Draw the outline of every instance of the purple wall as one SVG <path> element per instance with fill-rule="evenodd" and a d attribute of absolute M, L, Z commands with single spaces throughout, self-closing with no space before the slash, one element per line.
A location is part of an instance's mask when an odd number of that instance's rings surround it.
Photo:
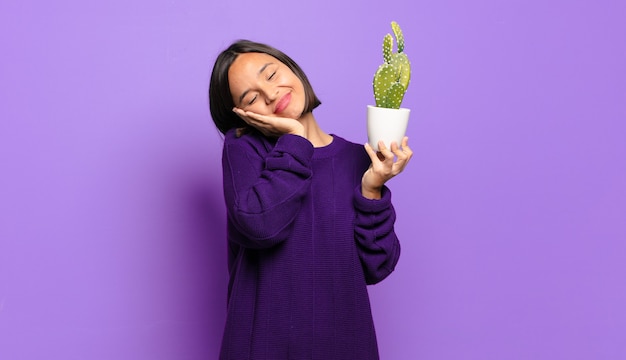
<path fill-rule="evenodd" d="M 235 38 L 248 38 L 273 44 L 294 57 L 308 74 L 324 104 L 315 114 L 323 128 L 357 142 L 365 142 L 364 106 L 372 102 L 370 80 L 380 60 L 380 43 L 392 19 L 402 24 L 413 66 L 413 79 L 404 105 L 412 109 L 409 134 L 416 157 L 403 175 L 391 181 L 398 217 L 397 229 L 404 251 L 395 274 L 370 290 L 382 359 L 626 359 L 626 44 L 626 4 L 622 1 L 521 1 L 401 0 L 386 8 L 373 1 L 338 2 L 157 0 L 61 1 L 3 0 L 0 8 L 0 359 L 147 359 L 210 359 L 216 356 L 224 318 L 226 282 L 224 220 L 220 163 L 221 141 L 209 118 L 206 95 L 210 68 L 217 53 Z"/>

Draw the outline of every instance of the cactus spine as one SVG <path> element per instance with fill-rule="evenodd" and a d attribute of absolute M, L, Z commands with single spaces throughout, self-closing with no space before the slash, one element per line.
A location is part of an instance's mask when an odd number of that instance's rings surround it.
<path fill-rule="evenodd" d="M 396 39 L 397 47 L 397 52 L 393 52 L 393 39 L 391 34 L 387 34 L 383 40 L 383 53 L 384 63 L 380 65 L 374 76 L 373 85 L 376 107 L 399 109 L 402 102 L 410 81 L 410 63 L 407 56 L 404 52 L 404 46 L 405 46 L 403 34 L 398 24 L 392 20 L 391 25 Z"/>

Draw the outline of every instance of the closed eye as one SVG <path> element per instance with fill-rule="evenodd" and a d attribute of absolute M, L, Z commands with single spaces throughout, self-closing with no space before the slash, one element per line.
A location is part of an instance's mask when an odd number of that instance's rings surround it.
<path fill-rule="evenodd" d="M 268 78 L 268 80 L 272 80 L 276 74 L 276 71 L 274 71 Z"/>
<path fill-rule="evenodd" d="M 253 96 L 252 98 L 248 103 L 248 105 L 252 105 L 255 101 L 257 97 L 257 95 Z"/>

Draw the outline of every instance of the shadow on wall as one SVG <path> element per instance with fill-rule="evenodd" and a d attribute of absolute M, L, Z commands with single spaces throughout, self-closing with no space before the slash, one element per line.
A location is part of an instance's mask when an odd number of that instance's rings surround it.
<path fill-rule="evenodd" d="M 183 216 L 188 221 L 189 235 L 186 239 L 185 247 L 187 260 L 185 274 L 190 280 L 184 287 L 190 297 L 187 302 L 190 316 L 195 319 L 196 328 L 190 330 L 197 341 L 196 345 L 206 349 L 206 356 L 216 357 L 221 341 L 226 311 L 226 294 L 228 279 L 226 260 L 226 228 L 225 211 L 221 184 L 205 184 L 191 186 L 186 189 L 187 209 L 188 213 Z"/>
<path fill-rule="evenodd" d="M 130 239 L 135 236 L 136 245 L 119 244 L 137 264 L 129 264 L 127 271 L 132 280 L 127 289 L 139 293 L 136 300 L 124 298 L 132 311 L 126 314 L 128 318 L 119 322 L 134 324 L 135 328 L 125 330 L 125 336 L 114 334 L 107 342 L 115 345 L 106 358 L 169 359 L 202 359 L 217 358 L 225 320 L 228 277 L 226 254 L 226 231 L 225 208 L 222 191 L 219 151 L 222 139 L 216 139 L 205 131 L 211 124 L 195 114 L 171 116 L 167 110 L 142 122 L 128 120 L 129 128 L 114 134 L 122 139 L 109 158 L 124 160 L 112 163 L 112 172 L 116 174 L 116 184 L 124 195 L 124 207 L 115 201 L 115 209 L 132 219 L 124 233 Z"/>

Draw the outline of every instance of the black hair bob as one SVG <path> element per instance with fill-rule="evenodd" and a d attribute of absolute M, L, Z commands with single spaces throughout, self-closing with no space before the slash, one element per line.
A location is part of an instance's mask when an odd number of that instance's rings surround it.
<path fill-rule="evenodd" d="M 238 56 L 243 53 L 264 53 L 273 57 L 287 66 L 301 81 L 304 87 L 305 95 L 305 106 L 303 114 L 311 112 L 322 103 L 316 96 L 308 79 L 302 70 L 291 58 L 281 51 L 268 45 L 247 40 L 238 40 L 230 45 L 227 49 L 220 53 L 216 59 L 211 76 L 209 90 L 209 103 L 211 116 L 216 126 L 223 135 L 230 129 L 235 128 L 245 128 L 249 126 L 238 116 L 232 111 L 234 104 L 230 90 L 229 84 L 228 73 L 230 67 Z"/>

